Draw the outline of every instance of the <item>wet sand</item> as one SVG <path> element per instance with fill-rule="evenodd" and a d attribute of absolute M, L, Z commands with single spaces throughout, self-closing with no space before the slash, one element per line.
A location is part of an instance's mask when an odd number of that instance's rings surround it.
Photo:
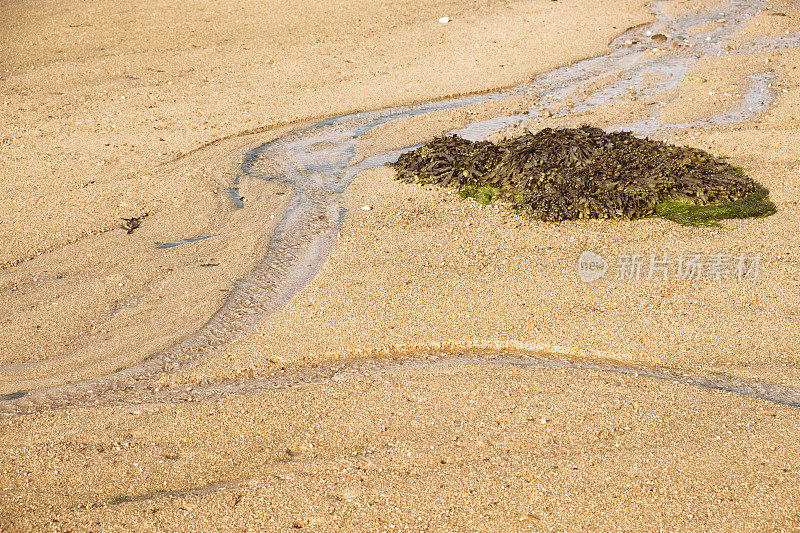
<path fill-rule="evenodd" d="M 661 114 L 670 121 L 693 120 L 726 107 L 713 93 L 744 89 L 744 75 L 770 70 L 777 97 L 768 112 L 741 124 L 658 135 L 725 155 L 768 188 L 780 212 L 764 220 L 727 221 L 721 229 L 685 228 L 663 220 L 545 224 L 520 219 L 501 207 L 485 207 L 444 190 L 396 183 L 387 167 L 362 172 L 345 191 L 346 218 L 331 253 L 317 277 L 291 301 L 239 339 L 186 372 L 164 376 L 133 393 L 0 421 L 0 523 L 11 529 L 181 529 L 189 526 L 228 529 L 483 529 L 594 529 L 793 530 L 800 526 L 798 408 L 686 383 L 577 369 L 461 364 L 335 376 L 276 390 L 200 397 L 203 387 L 244 384 L 259 377 L 289 374 L 320 363 L 363 357 L 420 359 L 442 348 L 496 350 L 507 347 L 756 380 L 800 388 L 796 335 L 797 249 L 797 50 L 761 51 L 704 60 L 690 74 L 708 81 L 682 84 Z M 244 182 L 245 210 L 233 210 L 223 193 L 246 150 L 282 132 L 269 130 L 217 142 L 152 172 L 159 176 L 181 176 L 185 202 L 155 210 L 132 235 L 116 230 L 72 243 L 2 271 L 14 309 L 3 318 L 4 392 L 45 387 L 130 366 L 201 325 L 222 302 L 224 292 L 264 254 L 265 238 L 286 200 L 274 184 Z M 521 2 L 502 7 L 488 4 L 464 13 L 464 26 L 447 4 L 407 7 L 408 25 L 369 30 L 356 24 L 352 50 L 399 32 L 398 42 L 443 30 L 436 21 L 441 12 L 454 18 L 446 33 L 425 52 L 481 62 L 451 78 L 420 59 L 386 75 L 415 77 L 416 100 L 507 85 L 571 60 L 598 54 L 623 27 L 604 9 L 562 3 Z M 601 280 L 587 285 L 576 278 L 576 257 L 588 247 L 611 259 L 618 253 L 760 252 L 765 262 L 758 281 L 706 282 Z M 443 112 L 378 128 L 356 148 L 361 155 L 418 141 L 499 109 L 486 103 L 469 110 Z M 402 102 L 402 82 L 383 85 L 367 71 L 345 81 L 361 88 L 351 109 L 342 97 L 298 104 L 298 119 Z M 632 98 L 576 116 L 531 118 L 526 127 L 617 124 L 646 115 L 652 104 L 645 98 Z M 790 3 L 774 2 L 730 42 L 731 49 L 798 27 L 798 9 Z M 102 335 L 86 335 L 72 316 L 80 304 L 95 314 L 104 300 L 117 306 Z M 491 49 L 517 55 L 507 79 L 489 51 L 466 53 L 463 43 L 489 42 L 507 28 L 519 28 Z M 154 256 L 154 243 L 213 233 L 223 236 L 169 249 L 171 255 Z M 281 121 L 264 101 L 260 116 L 228 127 L 259 129 Z M 26 315 L 64 324 L 45 336 L 22 331 Z M 530 54 L 530 23 L 546 28 L 548 53 Z M 614 3 L 636 24 L 650 19 L 640 5 Z M 53 349 L 69 332 L 86 344 L 71 351 Z M 172 132 L 182 151 L 191 152 L 195 133 Z M 233 72 L 224 59 L 234 47 L 220 44 L 214 56 L 225 73 Z M 572 29 L 580 25 L 581 47 L 565 57 Z M 679 15 L 689 4 L 670 1 L 663 9 Z M 141 269 L 169 273 L 107 278 Z M 211 184 L 196 185 L 201 168 L 214 176 Z M 384 60 L 373 50 L 363 56 L 376 68 Z M 132 172 L 137 162 L 115 164 L 116 172 Z M 159 188 L 137 183 L 132 189 L 151 194 Z M 96 209 L 109 220 L 131 215 Z M 285 83 L 314 78 L 304 71 Z M 104 278 L 109 287 L 87 295 Z M 174 79 L 196 82 L 199 72 Z M 188 95 L 208 97 L 199 86 Z M 141 300 L 124 307 L 132 293 Z"/>
<path fill-rule="evenodd" d="M 240 191 L 249 209 L 235 211 L 227 193 L 245 152 L 283 133 L 281 124 L 509 86 L 568 61 L 600 54 L 616 32 L 651 18 L 640 2 L 626 0 L 614 4 L 615 22 L 608 21 L 607 9 L 578 2 L 479 2 L 467 9 L 456 2 L 369 4 L 293 2 L 290 6 L 244 2 L 173 7 L 164 3 L 122 7 L 113 2 L 100 2 L 85 10 L 62 2 L 8 3 L 2 7 L 4 55 L 3 195 L 7 200 L 1 210 L 0 290 L 9 304 L 0 311 L 0 393 L 52 386 L 108 373 L 129 366 L 172 345 L 202 325 L 222 303 L 228 291 L 262 258 L 271 228 L 270 212 L 279 212 L 285 199 L 261 180 L 244 180 Z M 214 237 L 191 245 L 158 251 L 154 244 L 204 235 Z M 140 228 L 129 235 L 121 227 L 122 219 L 146 215 Z M 445 26 L 437 21 L 443 12 L 453 20 Z"/>
<path fill-rule="evenodd" d="M 90 418 L 81 410 L 43 414 L 35 421 L 19 422 L 5 438 L 8 485 L 19 488 L 4 492 L 5 505 L 14 507 L 13 519 L 21 529 L 180 529 L 186 526 L 215 529 L 408 530 L 575 530 L 660 529 L 730 530 L 733 522 L 737 531 L 791 530 L 797 527 L 797 409 L 661 382 L 568 370 L 466 367 L 393 373 L 243 397 L 232 395 L 222 401 L 173 407 L 147 405 L 95 410 Z"/>

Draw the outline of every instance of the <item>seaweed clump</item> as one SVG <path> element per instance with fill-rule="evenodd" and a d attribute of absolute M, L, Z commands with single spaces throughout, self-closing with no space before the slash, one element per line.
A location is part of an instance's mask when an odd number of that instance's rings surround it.
<path fill-rule="evenodd" d="M 439 137 L 413 151 L 403 154 L 393 165 L 400 181 L 454 187 L 464 196 L 471 196 L 485 204 L 498 200 L 510 203 L 515 210 L 534 219 L 555 222 L 580 219 L 633 219 L 661 216 L 689 225 L 718 225 L 716 220 L 770 215 L 776 211 L 765 190 L 736 167 L 700 149 L 671 145 L 664 142 L 638 138 L 629 132 L 608 133 L 599 128 L 583 126 L 569 129 L 547 129 L 494 143 L 486 141 L 472 142 L 454 135 Z"/>

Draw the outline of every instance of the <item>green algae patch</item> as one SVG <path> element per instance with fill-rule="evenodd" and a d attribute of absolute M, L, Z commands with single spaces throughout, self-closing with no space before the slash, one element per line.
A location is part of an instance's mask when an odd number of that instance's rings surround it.
<path fill-rule="evenodd" d="M 756 191 L 734 202 L 725 202 L 717 204 L 700 205 L 674 200 L 668 200 L 659 204 L 656 208 L 657 215 L 683 225 L 702 227 L 720 227 L 719 221 L 729 219 L 758 218 L 768 216 L 777 212 L 775 207 L 768 197 L 768 191 L 760 186 Z"/>
<path fill-rule="evenodd" d="M 534 219 L 554 222 L 583 219 L 634 219 L 661 216 L 682 224 L 711 227 L 724 219 L 768 216 L 776 211 L 765 190 L 751 179 L 742 170 L 703 150 L 639 138 L 628 132 L 607 133 L 599 128 L 584 126 L 579 128 L 547 129 L 494 143 L 486 141 L 472 142 L 454 135 L 436 138 L 415 150 L 404 154 L 393 164 L 399 180 L 412 183 L 431 184 L 457 189 L 462 197 L 471 197 L 484 204 L 500 201 L 509 203 L 517 212 Z"/>
<path fill-rule="evenodd" d="M 490 205 L 494 199 L 498 197 L 500 191 L 497 188 L 489 186 L 482 186 L 468 185 L 458 191 L 459 195 L 463 198 L 471 198 L 484 205 Z"/>

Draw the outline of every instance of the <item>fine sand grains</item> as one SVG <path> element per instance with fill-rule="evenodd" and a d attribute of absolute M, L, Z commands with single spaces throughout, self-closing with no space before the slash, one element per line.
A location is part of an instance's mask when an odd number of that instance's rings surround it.
<path fill-rule="evenodd" d="M 266 374 L 366 352 L 388 356 L 438 346 L 524 346 L 747 377 L 798 386 L 798 201 L 798 52 L 758 52 L 756 59 L 772 69 L 777 98 L 771 110 L 744 125 L 663 134 L 663 138 L 724 155 L 769 189 L 779 211 L 767 219 L 724 222 L 723 229 L 687 228 L 662 220 L 549 224 L 524 220 L 500 207 L 486 207 L 437 188 L 398 183 L 388 167 L 362 173 L 346 192 L 347 214 L 338 240 L 319 276 L 285 307 L 190 373 L 164 377 L 158 386 L 187 392 L 183 405 L 157 403 L 145 392 L 116 405 L 84 406 L 0 420 L 0 529 L 39 530 L 453 530 L 795 530 L 800 528 L 800 412 L 795 408 L 678 383 L 574 370 L 469 365 L 364 376 L 206 402 L 190 402 L 193 385 Z M 22 336 L 21 323 L 83 338 L 102 305 L 124 315 L 133 282 L 119 276 L 120 263 L 146 264 L 153 276 L 136 280 L 143 287 L 168 287 L 165 299 L 145 290 L 154 310 L 119 329 L 111 322 L 101 337 L 123 331 L 130 346 L 172 324 L 161 344 L 202 322 L 222 298 L 212 299 L 258 259 L 281 197 L 268 185 L 252 183 L 241 193 L 260 209 L 233 213 L 221 194 L 244 150 L 264 137 L 215 145 L 137 180 L 160 142 L 184 153 L 208 140 L 264 124 L 505 85 L 580 56 L 601 53 L 623 14 L 632 25 L 649 19 L 640 2 L 589 3 L 561 0 L 464 7 L 462 3 L 357 4 L 294 3 L 270 26 L 252 15 L 267 4 L 203 4 L 164 10 L 156 4 L 133 6 L 96 3 L 84 11 L 67 4 L 3 4 L 4 15 L 41 22 L 36 35 L 19 21 L 11 35 L 33 55 L 0 79 L 17 109 L 4 127 L 29 128 L 42 117 L 36 144 L 59 154 L 73 142 L 90 166 L 105 144 L 78 128 L 112 104 L 81 97 L 89 86 L 80 73 L 65 89 L 54 89 L 65 58 L 81 57 L 82 71 L 159 80 L 165 129 L 150 133 L 149 88 L 134 89 L 141 80 L 109 80 L 119 107 L 113 152 L 120 170 L 103 175 L 107 192 L 96 196 L 99 216 L 85 206 L 86 227 L 140 214 L 116 207 L 122 202 L 152 212 L 127 245 L 123 228 L 64 247 L 72 230 L 16 232 L 36 216 L 63 218 L 84 193 L 68 192 L 58 207 L 59 190 L 42 172 L 22 189 L 40 196 L 2 208 L 21 214 L 5 232 L 22 237 L 9 258 L 24 258 L 31 250 L 58 249 L 1 271 L 6 306 L 0 337 L 9 345 L 4 366 L 54 358 L 65 337 Z M 615 262 L 620 254 L 760 253 L 763 268 L 756 281 L 616 280 L 613 272 L 589 285 L 576 277 L 576 258 L 588 248 Z M 63 382 L 134 363 L 143 356 L 77 350 L 40 374 L 5 368 L 3 391 Z M 634 100 L 576 117 L 531 117 L 530 128 L 617 124 L 647 113 L 648 101 Z M 373 138 L 363 152 L 439 131 L 464 119 L 461 110 L 432 122 L 408 121 Z M 4 141 L 8 192 L 29 173 L 38 150 L 27 151 L 35 129 L 23 141 Z M 25 93 L 41 109 L 67 106 L 75 140 L 58 144 L 45 138 L 46 114 L 21 101 Z M 740 64 L 720 56 L 691 74 L 740 84 Z M 172 249 L 174 256 L 153 256 L 153 244 L 215 231 L 225 238 Z M 44 164 L 75 189 L 89 166 Z M 792 4 L 774 1 L 768 9 L 781 12 L 798 28 L 800 19 Z M 86 315 L 55 311 L 70 301 L 83 302 Z M 120 63 L 123 50 L 142 70 L 126 74 Z M 666 2 L 665 10 L 701 9 L 697 2 Z M 115 193 L 125 175 L 133 175 L 125 189 L 142 203 Z M 125 40 L 123 28 L 151 28 Z M 760 17 L 759 34 L 787 30 L 769 27 Z M 117 292 L 94 291 L 97 278 Z M 93 273 L 69 289 L 76 272 Z M 117 155 L 133 139 L 141 148 Z M 221 270 L 199 265 L 235 261 Z M 159 32 L 154 24 L 184 29 Z"/>

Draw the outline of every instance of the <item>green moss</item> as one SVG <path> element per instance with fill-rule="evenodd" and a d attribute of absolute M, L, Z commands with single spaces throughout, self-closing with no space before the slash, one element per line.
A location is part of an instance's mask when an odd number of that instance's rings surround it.
<path fill-rule="evenodd" d="M 690 202 L 677 200 L 667 200 L 656 206 L 657 215 L 683 225 L 699 227 L 720 227 L 719 221 L 727 219 L 737 219 L 766 217 L 776 212 L 775 205 L 768 199 L 768 191 L 760 186 L 756 191 L 736 201 L 705 205 L 698 205 Z"/>
<path fill-rule="evenodd" d="M 728 165 L 727 171 L 731 174 L 738 177 L 742 178 L 745 177 L 745 173 L 743 167 L 735 165 Z"/>
<path fill-rule="evenodd" d="M 472 198 L 484 205 L 490 205 L 500 192 L 497 188 L 489 186 L 480 186 L 468 185 L 459 190 L 458 194 L 463 198 Z"/>

